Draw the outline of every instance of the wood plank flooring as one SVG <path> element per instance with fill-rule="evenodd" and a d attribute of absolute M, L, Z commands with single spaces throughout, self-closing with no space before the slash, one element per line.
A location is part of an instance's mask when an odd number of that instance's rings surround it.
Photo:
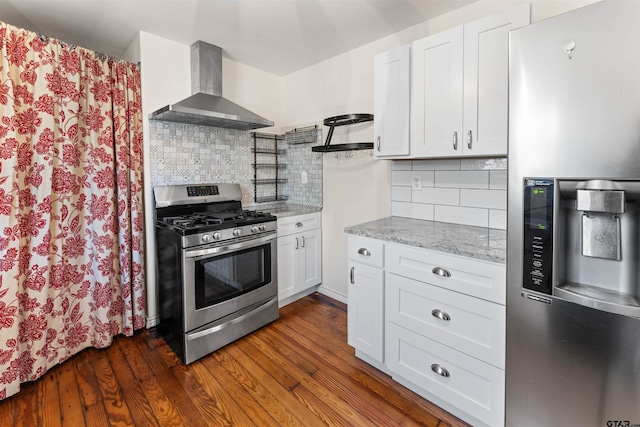
<path fill-rule="evenodd" d="M 346 305 L 319 294 L 314 294 L 281 308 L 279 320 L 187 366 L 183 365 L 154 331 L 140 331 L 133 337 L 118 336 L 108 349 L 87 349 L 50 371 L 37 381 L 24 384 L 19 394 L 0 402 L 0 426 L 232 426 L 411 426 L 452 427 L 466 424 L 396 383 L 389 377 L 356 358 L 353 349 L 347 345 Z"/>

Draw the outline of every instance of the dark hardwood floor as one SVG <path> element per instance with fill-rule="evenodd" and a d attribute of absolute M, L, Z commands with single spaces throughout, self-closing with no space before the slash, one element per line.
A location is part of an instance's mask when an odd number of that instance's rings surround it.
<path fill-rule="evenodd" d="M 87 349 L 50 371 L 39 380 L 24 384 L 19 394 L 0 402 L 0 426 L 220 426 L 227 425 L 250 426 L 320 426 L 462 426 L 466 424 L 396 383 L 391 378 L 356 358 L 353 349 L 347 345 L 346 305 L 319 294 L 314 294 L 282 308 L 279 320 L 187 366 L 183 365 L 154 331 L 141 331 L 132 337 L 118 336 L 108 349 Z"/>

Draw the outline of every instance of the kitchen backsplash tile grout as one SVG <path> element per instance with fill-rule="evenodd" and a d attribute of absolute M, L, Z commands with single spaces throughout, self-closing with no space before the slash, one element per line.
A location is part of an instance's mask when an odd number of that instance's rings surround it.
<path fill-rule="evenodd" d="M 506 204 L 507 158 L 488 158 L 486 159 L 446 159 L 400 160 L 392 161 L 391 172 L 391 201 L 392 215 L 397 216 L 502 229 L 506 229 Z M 414 180 L 416 176 L 420 176 L 422 189 L 413 188 Z"/>
<path fill-rule="evenodd" d="M 239 183 L 242 191 L 242 205 L 257 208 L 261 205 L 254 202 L 254 171 L 253 167 L 254 159 L 252 151 L 253 139 L 250 132 L 237 130 L 159 121 L 149 121 L 149 154 L 152 186 L 197 183 Z M 282 185 L 281 193 L 290 196 L 287 202 L 317 207 L 322 207 L 322 157 L 312 152 L 309 144 L 289 144 L 285 136 L 284 146 L 287 150 L 282 159 L 288 165 L 281 176 L 288 178 L 288 182 Z M 306 137 L 315 139 L 316 144 L 322 141 L 322 131 L 319 129 Z M 302 183 L 302 172 L 306 172 L 307 184 Z"/>

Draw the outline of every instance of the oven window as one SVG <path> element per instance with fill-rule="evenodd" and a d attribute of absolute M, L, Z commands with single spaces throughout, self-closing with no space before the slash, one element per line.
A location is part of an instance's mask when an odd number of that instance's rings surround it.
<path fill-rule="evenodd" d="M 258 288 L 271 282 L 271 243 L 264 245 L 200 260 L 195 262 L 195 271 L 196 309 L 204 308 L 230 299 Z"/>

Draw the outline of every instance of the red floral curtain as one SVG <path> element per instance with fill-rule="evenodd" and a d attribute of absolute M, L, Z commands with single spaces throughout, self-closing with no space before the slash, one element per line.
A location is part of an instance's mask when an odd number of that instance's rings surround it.
<path fill-rule="evenodd" d="M 51 367 L 64 361 L 86 347 L 107 347 L 116 334 L 132 335 L 134 330 L 144 327 L 144 298 L 142 179 L 142 130 L 140 74 L 135 65 L 104 58 L 94 52 L 62 43 L 0 22 L 0 379 L 0 400 L 17 393 L 22 382 L 38 379 Z"/>

